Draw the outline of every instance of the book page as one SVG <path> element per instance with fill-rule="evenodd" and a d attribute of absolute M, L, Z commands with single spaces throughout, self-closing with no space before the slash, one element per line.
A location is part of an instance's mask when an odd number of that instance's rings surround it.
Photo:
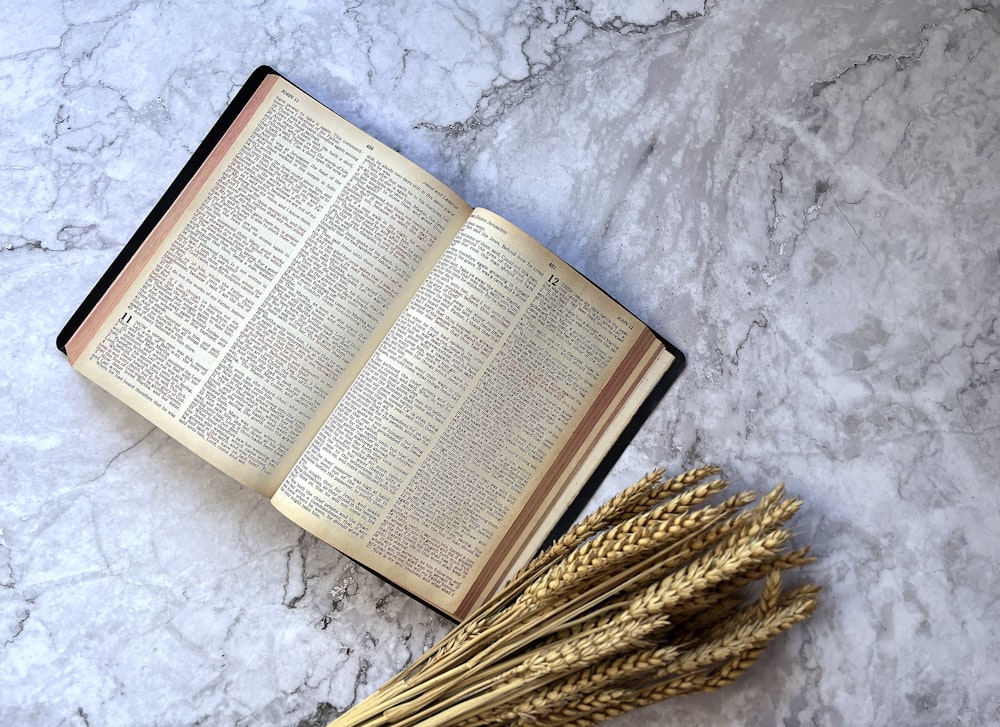
<path fill-rule="evenodd" d="M 496 587 L 521 554 L 534 552 L 595 465 L 594 447 L 621 418 L 623 397 L 635 397 L 637 384 L 646 391 L 656 382 L 650 368 L 664 349 L 641 323 L 538 243 L 502 219 L 483 210 L 476 210 L 420 287 L 272 499 L 276 506 L 299 524 L 441 610 L 460 617 Z"/>
<path fill-rule="evenodd" d="M 286 455 L 326 415 L 319 413 L 339 380 L 383 318 L 402 304 L 396 299 L 426 258 L 437 256 L 471 210 L 461 199 L 422 170 L 343 120 L 277 75 L 267 79 L 205 165 L 66 349 L 78 369 L 227 473 L 269 497 L 287 470 Z"/>

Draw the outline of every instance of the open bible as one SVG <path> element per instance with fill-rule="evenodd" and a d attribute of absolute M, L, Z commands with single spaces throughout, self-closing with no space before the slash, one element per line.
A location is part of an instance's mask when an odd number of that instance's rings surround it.
<path fill-rule="evenodd" d="M 680 353 L 566 263 L 497 214 L 471 207 L 437 179 L 341 118 L 268 67 L 251 76 L 184 169 L 58 337 L 57 344 L 75 368 L 218 468 L 270 499 L 283 514 L 334 547 L 445 614 L 462 619 L 535 553 L 589 482 L 608 468 L 646 411 L 684 365 Z"/>

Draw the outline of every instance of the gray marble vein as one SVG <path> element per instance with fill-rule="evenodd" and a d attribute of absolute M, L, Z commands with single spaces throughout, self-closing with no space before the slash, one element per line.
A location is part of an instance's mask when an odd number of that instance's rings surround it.
<path fill-rule="evenodd" d="M 210 467 L 71 370 L 53 344 L 55 334 L 168 184 L 250 71 L 267 62 L 349 119 L 406 154 L 476 204 L 491 207 L 542 240 L 680 346 L 690 358 L 687 371 L 637 436 L 594 500 L 610 496 L 652 468 L 718 462 L 739 485 L 765 489 L 779 481 L 807 501 L 795 531 L 822 558 L 809 574 L 825 587 L 823 606 L 807 625 L 781 637 L 747 676 L 718 693 L 674 700 L 619 718 L 618 725 L 987 725 L 1000 723 L 1000 183 L 1000 4 L 984 0 L 847 1 L 621 0 L 414 4 L 399 1 L 41 2 L 5 6 L 0 31 L 0 586 L 0 725 L 323 725 L 446 634 L 450 624 L 287 522 L 265 502 Z"/>

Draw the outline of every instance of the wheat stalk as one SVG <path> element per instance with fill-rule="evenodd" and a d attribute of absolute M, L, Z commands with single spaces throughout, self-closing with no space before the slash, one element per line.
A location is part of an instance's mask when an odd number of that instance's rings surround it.
<path fill-rule="evenodd" d="M 586 517 L 531 562 L 498 593 L 422 657 L 358 705 L 331 723 L 329 727 L 422 727 L 512 725 L 585 727 L 663 699 L 701 691 L 712 691 L 733 681 L 757 660 L 768 642 L 807 617 L 816 609 L 818 589 L 809 585 L 782 590 L 782 573 L 812 562 L 807 548 L 788 550 L 791 535 L 785 526 L 801 507 L 801 500 L 787 497 L 780 485 L 758 500 L 753 493 L 739 493 L 715 505 L 709 501 L 726 487 L 716 467 L 701 467 L 665 480 L 663 470 L 654 471 Z"/>

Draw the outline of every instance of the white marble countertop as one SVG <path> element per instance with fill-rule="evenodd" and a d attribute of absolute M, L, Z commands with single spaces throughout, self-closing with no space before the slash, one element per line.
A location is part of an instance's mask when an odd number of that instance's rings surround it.
<path fill-rule="evenodd" d="M 802 3 L 670 0 L 462 3 L 351 1 L 8 2 L 0 29 L 0 641 L 0 725 L 322 725 L 447 631 L 448 624 L 288 523 L 262 500 L 209 467 L 71 370 L 52 343 L 56 334 L 254 66 L 268 63 L 351 120 L 423 165 L 474 203 L 492 207 L 552 247 L 680 346 L 690 364 L 601 489 L 602 499 L 660 464 L 673 471 L 718 461 L 738 484 L 765 489 L 780 480 L 807 501 L 796 530 L 822 559 L 810 572 L 826 588 L 822 607 L 807 625 L 783 636 L 743 680 L 715 694 L 675 700 L 620 718 L 618 725 L 983 725 L 1000 723 L 1000 183 L 1000 5 L 984 0 Z"/>

